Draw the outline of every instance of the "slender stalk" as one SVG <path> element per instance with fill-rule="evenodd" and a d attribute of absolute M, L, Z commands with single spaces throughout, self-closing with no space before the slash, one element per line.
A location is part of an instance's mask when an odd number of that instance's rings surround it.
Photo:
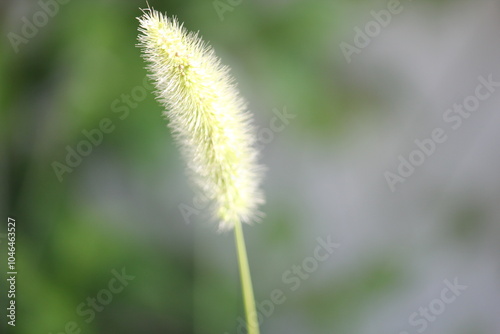
<path fill-rule="evenodd" d="M 241 222 L 237 221 L 234 225 L 235 236 L 238 258 L 239 267 L 242 289 L 248 334 L 259 334 L 259 328 L 254 296 L 248 260 Z"/>

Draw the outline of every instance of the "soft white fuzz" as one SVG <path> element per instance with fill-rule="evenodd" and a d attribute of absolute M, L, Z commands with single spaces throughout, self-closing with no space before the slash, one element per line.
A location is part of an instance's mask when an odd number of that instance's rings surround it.
<path fill-rule="evenodd" d="M 263 169 L 257 163 L 258 152 L 255 148 L 254 130 L 251 124 L 250 115 L 229 74 L 229 68 L 221 65 L 212 48 L 205 44 L 197 34 L 188 31 L 174 18 L 169 18 L 152 9 L 146 9 L 143 16 L 139 18 L 140 26 L 139 43 L 151 77 L 155 83 L 157 99 L 163 104 L 170 128 L 180 146 L 194 181 L 204 196 L 212 201 L 214 217 L 220 221 L 219 230 L 230 230 L 237 221 L 249 223 L 259 218 L 258 205 L 264 202 L 262 193 L 259 188 Z"/>

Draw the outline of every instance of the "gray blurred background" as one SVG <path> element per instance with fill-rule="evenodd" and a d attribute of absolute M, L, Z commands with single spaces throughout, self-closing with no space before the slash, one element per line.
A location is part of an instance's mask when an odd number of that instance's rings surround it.
<path fill-rule="evenodd" d="M 267 200 L 263 223 L 244 227 L 263 333 L 396 334 L 500 334 L 500 149 L 500 70 L 500 4 L 495 1 L 229 1 L 150 1 L 150 6 L 179 18 L 189 30 L 199 31 L 231 70 L 255 117 L 264 164 L 269 168 L 263 185 Z M 52 1 L 3 0 L 0 4 L 1 27 L 0 62 L 0 221 L 2 333 L 234 333 L 242 333 L 243 309 L 232 233 L 220 234 L 196 199 L 185 174 L 183 163 L 147 82 L 137 43 L 137 19 L 145 1 L 92 0 Z M 17 327 L 6 326 L 6 218 L 15 217 L 17 224 Z M 132 278 L 120 292 L 109 292 L 112 279 L 123 270 Z M 452 110 L 466 101 L 472 103 L 472 112 Z M 331 253 L 322 247 L 328 239 L 338 245 Z M 430 154 L 424 154 L 415 141 L 427 143 Z M 80 158 L 73 157 L 71 168 L 66 158 L 73 149 Z M 441 142 L 432 139 L 436 128 Z M 95 144 L 89 143 L 89 133 L 94 135 Z M 90 306 L 89 299 L 95 298 L 97 306 Z M 278 303 L 271 297 L 281 293 Z"/>

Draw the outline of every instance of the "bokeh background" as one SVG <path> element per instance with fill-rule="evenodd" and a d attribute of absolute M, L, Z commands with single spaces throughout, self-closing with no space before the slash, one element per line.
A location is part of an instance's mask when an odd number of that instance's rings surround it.
<path fill-rule="evenodd" d="M 149 0 L 151 6 L 175 16 L 211 43 L 224 63 L 230 65 L 262 136 L 262 161 L 269 169 L 263 186 L 267 197 L 264 222 L 245 229 L 257 302 L 267 301 L 275 288 L 283 291 L 286 300 L 262 318 L 261 333 L 410 334 L 416 333 L 463 334 L 500 334 L 500 113 L 500 92 L 494 92 L 456 131 L 443 121 L 443 112 L 473 93 L 480 77 L 491 75 L 500 82 L 500 4 L 496 1 L 401 1 L 401 11 L 348 63 L 339 45 L 344 42 L 354 45 L 355 30 L 374 20 L 370 11 L 388 9 L 388 1 L 161 1 Z M 239 320 L 243 314 L 233 234 L 217 234 L 216 227 L 196 205 L 182 162 L 151 91 L 142 88 L 146 72 L 136 44 L 137 18 L 146 1 L 74 0 L 59 4 L 58 12 L 16 49 L 9 40 L 9 32 L 20 35 L 26 18 L 31 22 L 43 6 L 35 0 L 4 0 L 0 3 L 1 31 L 0 54 L 0 199 L 1 333 L 131 333 L 242 333 Z M 428 138 L 435 127 L 444 128 L 448 139 L 392 193 L 383 174 L 397 171 L 399 154 L 406 157 L 416 148 L 414 140 Z M 17 219 L 17 327 L 6 326 L 6 223 L 9 216 Z M 105 292 L 115 269 L 136 277 L 89 321 L 77 312 L 78 305 Z M 57 177 L 53 162 L 65 163 L 67 153 L 86 140 L 85 131 L 98 130 L 103 119 L 110 119 L 111 129 L 71 171 Z M 294 291 L 287 280 L 294 265 L 311 264 L 319 240 L 329 237 L 341 245 L 324 261 L 316 263 Z M 445 280 L 467 286 L 452 303 L 439 307 Z M 438 314 L 417 325 L 408 318 L 431 305 Z M 268 131 L 275 116 L 285 111 L 292 116 L 279 131 Z M 187 221 L 179 208 L 195 209 Z"/>

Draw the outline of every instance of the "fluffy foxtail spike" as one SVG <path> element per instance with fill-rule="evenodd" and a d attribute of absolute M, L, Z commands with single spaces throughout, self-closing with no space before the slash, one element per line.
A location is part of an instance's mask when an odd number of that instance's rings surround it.
<path fill-rule="evenodd" d="M 264 202 L 262 193 L 259 189 L 263 170 L 257 163 L 258 152 L 255 147 L 254 129 L 251 124 L 250 115 L 229 74 L 229 68 L 221 65 L 212 48 L 205 44 L 197 34 L 189 32 L 174 18 L 169 18 L 152 9 L 146 9 L 139 19 L 140 25 L 139 43 L 151 77 L 155 83 L 157 99 L 164 105 L 166 115 L 175 138 L 179 144 L 195 183 L 205 197 L 213 202 L 213 215 L 220 223 L 219 230 L 231 230 L 237 222 L 251 223 L 259 218 L 258 206 Z"/>

